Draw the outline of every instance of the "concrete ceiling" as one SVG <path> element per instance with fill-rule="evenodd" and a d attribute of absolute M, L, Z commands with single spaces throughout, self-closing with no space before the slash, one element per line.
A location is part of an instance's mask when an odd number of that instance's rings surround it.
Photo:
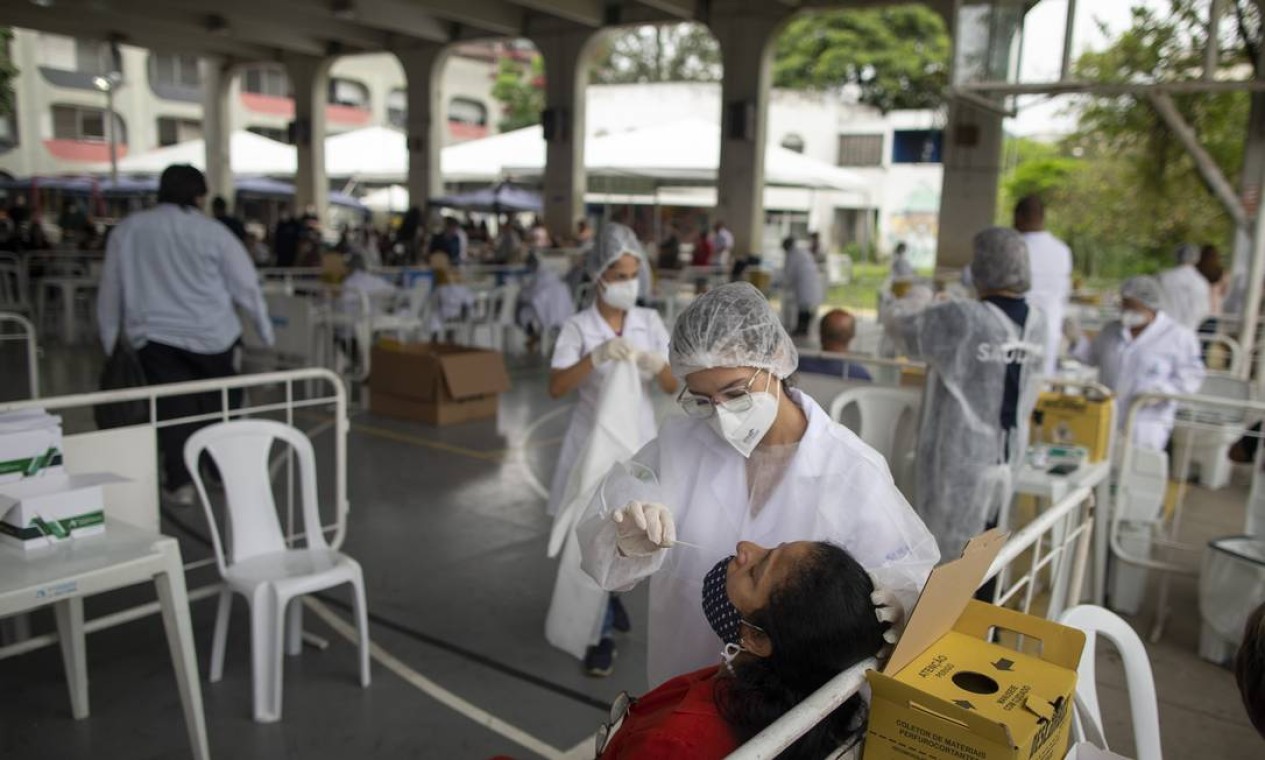
<path fill-rule="evenodd" d="M 529 37 L 534 34 L 584 28 L 703 19 L 731 5 L 738 9 L 767 4 L 788 11 L 801 7 L 801 0 L 261 0 L 22 0 L 5 0 L 0 23 L 89 39 L 116 41 L 156 50 L 223 56 L 244 60 L 276 60 L 286 54 L 324 56 L 410 49 L 419 45 L 498 37 Z M 897 4 L 898 0 L 808 0 L 807 7 L 863 7 Z M 926 4 L 939 9 L 946 0 L 932 0 Z"/>

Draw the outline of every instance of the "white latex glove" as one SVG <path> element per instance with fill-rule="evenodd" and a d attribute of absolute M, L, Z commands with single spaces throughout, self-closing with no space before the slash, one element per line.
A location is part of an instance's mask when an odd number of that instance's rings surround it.
<path fill-rule="evenodd" d="M 635 348 L 622 337 L 615 337 L 598 346 L 590 355 L 594 366 L 599 366 L 609 361 L 624 361 L 632 359 L 636 353 Z"/>
<path fill-rule="evenodd" d="M 881 623 L 888 623 L 889 627 L 883 634 L 885 643 L 878 655 L 878 660 L 886 660 L 891 654 L 905 627 L 905 610 L 892 592 L 876 587 L 870 599 L 875 606 L 876 616 Z"/>
<path fill-rule="evenodd" d="M 663 504 L 631 501 L 612 514 L 612 519 L 617 525 L 617 546 L 620 553 L 628 557 L 643 557 L 674 545 L 676 538 L 675 524 L 670 510 Z"/>
<path fill-rule="evenodd" d="M 649 379 L 658 375 L 668 363 L 667 358 L 659 354 L 651 352 L 638 352 L 636 359 L 636 363 L 644 379 Z"/>

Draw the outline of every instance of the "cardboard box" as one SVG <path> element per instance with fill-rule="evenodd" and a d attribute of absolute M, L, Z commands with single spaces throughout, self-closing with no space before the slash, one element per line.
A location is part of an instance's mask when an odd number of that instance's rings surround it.
<path fill-rule="evenodd" d="M 976 601 L 971 597 L 1003 544 L 1006 534 L 996 529 L 970 541 L 961 558 L 933 570 L 902 637 L 882 673 L 867 673 L 873 696 L 864 753 L 865 760 L 1059 760 L 1068 751 L 1077 669 L 1086 638 L 1081 631 L 1036 617 Z M 1025 637 L 1024 653 L 990 641 L 996 631 L 1004 641 L 1014 632 Z"/>
<path fill-rule="evenodd" d="M 374 345 L 371 356 L 370 395 L 370 411 L 375 414 L 423 422 L 434 425 L 444 425 L 496 417 L 500 394 L 511 387 L 502 354 L 497 352 L 449 344 L 407 343 L 386 340 Z"/>
<path fill-rule="evenodd" d="M 1039 434 L 1035 419 L 1030 426 L 1033 443 L 1073 444 L 1085 447 L 1089 451 L 1088 461 L 1093 462 L 1105 461 L 1110 455 L 1109 447 L 1114 399 L 1092 400 L 1082 395 L 1068 395 L 1051 392 L 1044 392 L 1039 395 L 1034 412 L 1042 413 L 1042 423 Z"/>
<path fill-rule="evenodd" d="M 7 483 L 38 475 L 42 473 L 50 474 L 62 472 L 62 433 L 60 417 L 48 414 L 41 409 L 31 409 L 0 415 L 0 483 Z"/>
<path fill-rule="evenodd" d="M 41 548 L 69 540 L 103 533 L 105 529 L 103 485 L 125 481 L 121 477 L 106 473 L 70 475 L 59 473 L 35 477 L 0 485 L 0 541 L 27 550 Z"/>

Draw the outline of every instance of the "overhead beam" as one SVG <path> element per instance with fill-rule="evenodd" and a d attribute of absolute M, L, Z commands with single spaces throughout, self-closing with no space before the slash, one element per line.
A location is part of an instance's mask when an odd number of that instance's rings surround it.
<path fill-rule="evenodd" d="M 516 5 L 543 14 L 565 19 L 587 27 L 596 28 L 603 25 L 605 17 L 605 4 L 600 0 L 511 0 Z"/>
<path fill-rule="evenodd" d="M 360 25 L 354 21 L 335 19 L 333 15 L 319 15 L 314 7 L 301 3 L 287 4 L 254 0 L 214 0 L 214 13 L 227 17 L 233 30 L 259 22 L 264 22 L 268 28 L 279 28 L 308 35 L 322 41 L 335 40 L 365 50 L 379 50 L 385 48 L 391 38 L 389 32 Z M 164 7 L 199 11 L 205 15 L 208 7 L 206 0 L 165 0 Z M 150 0 L 110 0 L 147 7 L 152 7 Z"/>
<path fill-rule="evenodd" d="M 521 34 L 526 20 L 526 14 L 519 8 L 502 0 L 352 0 L 356 21 L 373 26 L 379 25 L 388 30 L 401 28 L 400 21 L 408 17 L 429 15 L 441 19 L 484 30 L 497 35 L 515 36 Z"/>
<path fill-rule="evenodd" d="M 250 44 L 214 35 L 192 33 L 186 28 L 142 18 L 120 18 L 116 15 L 77 10 L 68 14 L 65 9 L 43 8 L 32 4 L 6 8 L 4 12 L 4 24 L 85 39 L 114 40 L 154 50 L 222 55 L 250 61 L 275 60 L 279 54 L 278 48 Z"/>
<path fill-rule="evenodd" d="M 697 18 L 698 9 L 696 0 L 638 0 L 639 4 L 656 10 L 683 21 L 689 21 Z"/>
<path fill-rule="evenodd" d="M 438 19 L 448 18 L 436 8 L 431 8 L 432 0 L 423 3 L 404 0 L 346 0 L 340 4 L 324 0 L 315 4 L 286 0 L 286 4 L 304 6 L 312 13 L 408 37 L 434 42 L 449 42 L 452 37 L 451 30 Z M 479 5 L 490 0 L 434 0 L 442 5 L 462 6 Z M 336 15 L 334 7 L 340 8 Z"/>
<path fill-rule="evenodd" d="M 143 19 L 183 28 L 189 35 L 206 35 L 273 47 L 308 55 L 325 55 L 326 42 L 301 35 L 294 27 L 269 23 L 264 19 L 233 22 L 213 6 L 204 4 L 199 8 L 174 7 L 171 3 L 154 4 L 145 0 L 63 0 L 55 5 L 64 13 L 79 14 L 86 11 L 107 13 L 116 18 L 127 20 L 123 23 L 130 26 L 133 19 Z"/>

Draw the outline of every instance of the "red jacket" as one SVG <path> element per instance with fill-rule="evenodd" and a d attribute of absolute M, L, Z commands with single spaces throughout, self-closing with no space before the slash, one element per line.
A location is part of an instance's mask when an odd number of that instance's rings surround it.
<path fill-rule="evenodd" d="M 724 758 L 738 748 L 738 744 L 715 706 L 714 687 L 721 671 L 716 665 L 674 678 L 637 700 L 601 756 L 602 760 L 704 760 Z"/>

